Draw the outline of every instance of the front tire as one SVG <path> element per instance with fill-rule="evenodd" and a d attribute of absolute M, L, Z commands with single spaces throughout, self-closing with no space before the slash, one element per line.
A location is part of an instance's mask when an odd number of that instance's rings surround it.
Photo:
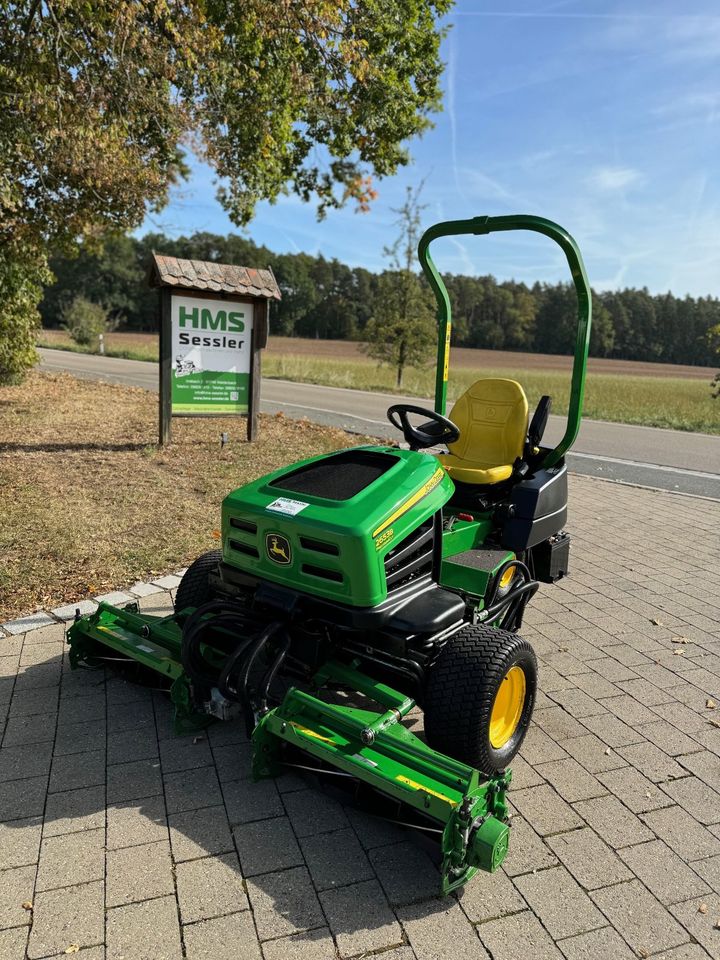
<path fill-rule="evenodd" d="M 428 744 L 433 748 L 478 769 L 486 776 L 492 776 L 504 770 L 519 750 L 530 723 L 536 697 L 537 679 L 537 663 L 531 644 L 515 634 L 488 625 L 466 625 L 449 639 L 430 672 L 425 698 L 425 733 Z"/>
<path fill-rule="evenodd" d="M 198 607 L 215 598 L 209 583 L 209 575 L 216 571 L 222 558 L 222 550 L 212 550 L 202 555 L 193 562 L 184 574 L 176 592 L 175 601 L 175 610 L 179 612 L 188 607 Z"/>

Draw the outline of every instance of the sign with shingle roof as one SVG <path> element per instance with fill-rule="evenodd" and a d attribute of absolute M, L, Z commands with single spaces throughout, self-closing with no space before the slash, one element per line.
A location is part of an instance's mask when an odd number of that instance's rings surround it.
<path fill-rule="evenodd" d="M 161 315 L 160 330 L 160 443 L 169 441 L 171 416 L 248 416 L 248 440 L 256 435 L 260 377 L 260 350 L 266 345 L 269 301 L 281 297 L 273 271 L 227 264 L 170 257 L 154 253 L 148 279 L 151 285 L 160 288 Z"/>

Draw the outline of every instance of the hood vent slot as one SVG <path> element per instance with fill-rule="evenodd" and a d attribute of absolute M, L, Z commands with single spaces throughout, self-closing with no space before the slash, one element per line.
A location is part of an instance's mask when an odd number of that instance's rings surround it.
<path fill-rule="evenodd" d="M 257 533 L 257 525 L 253 522 L 240 518 L 234 518 L 230 518 L 230 526 L 253 535 Z"/>
<path fill-rule="evenodd" d="M 339 555 L 339 548 L 336 544 L 319 540 L 313 538 L 300 536 L 300 546 L 307 550 L 328 555 Z"/>

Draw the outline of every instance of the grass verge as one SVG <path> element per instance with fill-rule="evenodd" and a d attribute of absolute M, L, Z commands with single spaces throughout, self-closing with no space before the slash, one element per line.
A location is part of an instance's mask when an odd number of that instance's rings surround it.
<path fill-rule="evenodd" d="M 584 414 L 587 418 L 681 430 L 720 434 L 720 401 L 711 398 L 709 381 L 685 377 L 591 372 L 587 377 Z M 432 367 L 407 371 L 401 392 L 395 389 L 393 371 L 365 358 L 311 356 L 308 352 L 293 352 L 293 341 L 287 341 L 287 353 L 279 337 L 263 356 L 263 376 L 310 383 L 430 398 L 434 391 L 434 371 Z M 532 406 L 545 392 L 553 396 L 553 412 L 563 414 L 568 408 L 570 373 L 542 367 L 542 357 L 533 358 L 534 366 L 524 365 L 522 355 L 518 356 L 517 366 L 507 366 L 508 355 L 503 353 L 504 365 L 452 365 L 448 397 L 453 400 L 478 378 L 492 376 L 513 378 L 522 382 Z M 157 338 L 146 334 L 107 334 L 105 355 L 144 360 L 157 360 Z M 44 331 L 40 346 L 84 352 L 90 352 L 75 345 L 64 331 Z"/>
<path fill-rule="evenodd" d="M 173 442 L 166 450 L 156 447 L 157 398 L 143 389 L 74 379 L 68 375 L 33 373 L 22 386 L 0 388 L 0 622 L 41 607 L 74 601 L 182 567 L 204 551 L 218 546 L 221 501 L 228 491 L 291 461 L 365 441 L 342 431 L 284 417 L 262 417 L 259 441 L 251 446 L 244 442 L 245 422 L 238 419 L 180 419 L 173 422 Z M 230 443 L 221 451 L 219 441 L 221 430 L 230 433 Z"/>

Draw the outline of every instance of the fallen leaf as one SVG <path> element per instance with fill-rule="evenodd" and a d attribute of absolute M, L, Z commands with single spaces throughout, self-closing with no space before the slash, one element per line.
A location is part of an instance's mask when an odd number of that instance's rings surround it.
<path fill-rule="evenodd" d="M 205 740 L 204 736 L 197 736 L 193 738 L 192 742 L 193 746 Z"/>
<path fill-rule="evenodd" d="M 706 702 L 706 708 L 711 709 L 716 709 L 717 705 L 715 701 L 711 698 L 707 698 L 709 699 Z"/>
<path fill-rule="evenodd" d="M 28 911 L 33 909 L 33 902 L 30 900 L 25 900 L 21 905 L 23 909 L 28 910 Z"/>
<path fill-rule="evenodd" d="M 720 728 L 720 720 L 718 720 L 714 718 L 710 718 L 709 717 L 708 722 L 715 727 Z"/>
<path fill-rule="evenodd" d="M 651 955 L 649 953 L 646 949 L 642 948 L 638 948 L 638 955 L 642 958 L 647 958 Z"/>
<path fill-rule="evenodd" d="M 686 644 L 692 642 L 686 637 L 679 636 L 671 638 L 671 642 L 674 643 Z"/>
<path fill-rule="evenodd" d="M 606 756 L 611 754 L 611 750 L 610 747 L 607 747 L 604 752 Z"/>
<path fill-rule="evenodd" d="M 73 954 L 79 952 L 79 944 L 73 943 L 66 948 L 64 952 L 66 954 Z"/>
<path fill-rule="evenodd" d="M 707 914 L 708 910 L 707 904 L 703 902 L 699 904 L 697 912 L 701 914 Z"/>
<path fill-rule="evenodd" d="M 654 618 L 651 618 L 650 623 L 657 626 L 663 626 L 662 622 Z"/>
<path fill-rule="evenodd" d="M 681 656 L 685 654 L 683 649 L 677 649 L 673 651 L 673 655 L 677 656 Z"/>

